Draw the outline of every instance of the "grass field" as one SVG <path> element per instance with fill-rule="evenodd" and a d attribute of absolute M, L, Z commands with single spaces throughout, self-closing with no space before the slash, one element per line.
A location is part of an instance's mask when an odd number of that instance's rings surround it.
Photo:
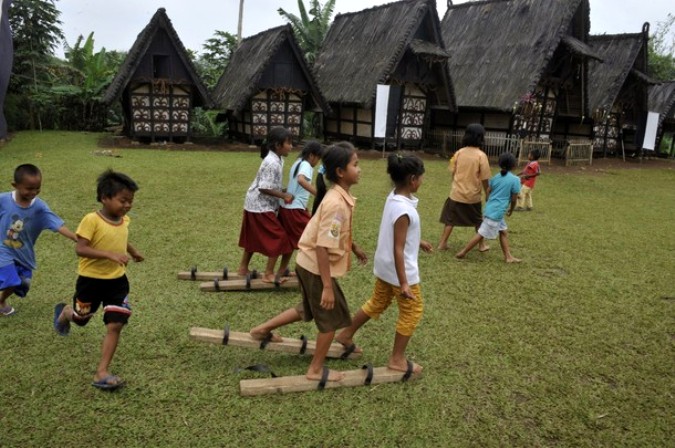
<path fill-rule="evenodd" d="M 37 246 L 39 267 L 27 299 L 10 299 L 18 314 L 0 320 L 0 447 L 90 446 L 94 447 L 177 446 L 381 447 L 546 446 L 672 446 L 675 439 L 675 237 L 675 164 L 653 169 L 544 169 L 534 194 L 535 210 L 508 218 L 513 255 L 524 260 L 520 265 L 505 265 L 496 241 L 485 255 L 474 251 L 462 262 L 452 256 L 474 233 L 469 229 L 456 229 L 450 240 L 452 251 L 419 256 L 426 314 L 408 349 L 410 357 L 425 367 L 423 379 L 409 383 L 250 398 L 239 397 L 239 380 L 261 377 L 259 373 L 236 373 L 236 368 L 263 362 L 279 375 L 304 374 L 310 358 L 195 342 L 188 338 L 189 327 L 247 329 L 299 301 L 298 292 L 200 293 L 195 283 L 176 281 L 176 272 L 196 265 L 203 270 L 235 269 L 242 254 L 237 244 L 244 194 L 261 161 L 256 153 L 122 149 L 120 159 L 94 155 L 98 134 L 21 133 L 0 149 L 0 175 L 7 191 L 15 165 L 32 162 L 43 168 L 43 198 L 74 230 L 85 213 L 96 209 L 95 178 L 108 166 L 134 177 L 140 185 L 131 214 L 130 241 L 147 257 L 145 262 L 128 266 L 134 315 L 124 332 L 112 369 L 129 383 L 119 393 L 103 393 L 90 386 L 104 331 L 99 315 L 85 328 L 74 328 L 66 339 L 56 336 L 51 323 L 54 304 L 72 297 L 77 262 L 72 243 L 55 234 L 44 233 Z M 382 160 L 362 160 L 362 180 L 352 191 L 358 198 L 354 239 L 373 256 L 382 205 L 390 187 Z M 442 226 L 436 221 L 450 185 L 445 160 L 426 160 L 427 174 L 419 195 L 424 238 L 436 244 Z M 370 322 L 357 336 L 367 361 L 378 367 L 386 363 L 393 339 L 396 310 L 392 309 L 379 321 Z M 368 298 L 374 281 L 371 264 L 355 268 L 341 282 L 353 312 Z M 316 335 L 312 322 L 281 329 L 284 336 Z M 334 369 L 359 369 L 363 361 L 330 361 Z M 256 256 L 251 266 L 262 268 L 265 260 Z"/>

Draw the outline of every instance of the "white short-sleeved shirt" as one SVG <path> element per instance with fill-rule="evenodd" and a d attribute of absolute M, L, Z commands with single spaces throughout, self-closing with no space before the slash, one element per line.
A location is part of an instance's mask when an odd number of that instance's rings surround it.
<path fill-rule="evenodd" d="M 255 178 L 247 192 L 244 205 L 246 211 L 255 213 L 274 212 L 278 210 L 279 204 L 279 198 L 261 193 L 259 189 L 282 190 L 283 159 L 271 150 L 262 162 Z"/>
<path fill-rule="evenodd" d="M 287 193 L 290 193 L 294 198 L 290 204 L 281 204 L 282 207 L 289 209 L 307 209 L 307 205 L 309 200 L 310 194 L 308 190 L 307 190 L 298 183 L 298 176 L 302 175 L 311 183 L 313 171 L 311 164 L 307 161 L 299 158 L 291 167 L 289 175 L 289 181 L 287 187 Z M 295 170 L 299 165 L 297 175 L 294 175 Z"/>
<path fill-rule="evenodd" d="M 407 280 L 409 285 L 414 285 L 420 282 L 418 263 L 418 257 L 421 238 L 421 223 L 417 209 L 418 199 L 414 196 L 410 198 L 400 195 L 396 195 L 393 190 L 387 197 L 382 216 L 374 262 L 374 273 L 376 277 L 392 285 L 400 286 L 395 266 L 394 255 L 394 224 L 402 215 L 408 215 L 409 223 L 404 250 L 404 261 Z"/>

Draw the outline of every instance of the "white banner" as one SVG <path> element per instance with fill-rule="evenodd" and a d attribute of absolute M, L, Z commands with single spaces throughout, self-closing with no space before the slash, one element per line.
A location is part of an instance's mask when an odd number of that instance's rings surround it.
<path fill-rule="evenodd" d="M 389 85 L 377 85 L 376 98 L 375 117 L 374 138 L 386 138 L 387 117 L 388 103 L 389 99 L 390 87 Z"/>
<path fill-rule="evenodd" d="M 642 148 L 649 150 L 654 150 L 658 125 L 659 113 L 649 111 L 647 118 L 645 132 Z"/>

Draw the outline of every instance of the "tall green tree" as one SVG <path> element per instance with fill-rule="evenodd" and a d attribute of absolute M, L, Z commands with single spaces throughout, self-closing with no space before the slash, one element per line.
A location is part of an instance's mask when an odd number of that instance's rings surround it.
<path fill-rule="evenodd" d="M 203 45 L 203 53 L 196 57 L 193 55 L 196 68 L 208 89 L 213 89 L 224 70 L 233 52 L 236 48 L 238 44 L 237 37 L 228 32 L 216 30 L 211 38 L 207 39 Z"/>
<path fill-rule="evenodd" d="M 44 115 L 55 109 L 51 101 L 49 91 L 54 80 L 54 68 L 55 64 L 54 51 L 63 38 L 59 17 L 60 13 L 56 7 L 56 0 L 16 0 L 10 9 L 9 18 L 13 33 L 14 45 L 14 61 L 9 90 L 10 94 L 19 97 L 14 100 L 15 107 L 22 108 L 27 105 L 27 123 L 18 123 L 18 127 L 42 128 Z"/>
<path fill-rule="evenodd" d="M 659 80 L 675 80 L 675 32 L 674 28 L 675 22 L 675 15 L 668 14 L 666 20 L 657 23 L 656 28 L 651 37 L 649 43 L 649 72 L 651 76 Z"/>
<path fill-rule="evenodd" d="M 330 25 L 335 5 L 335 0 L 329 0 L 322 5 L 318 0 L 309 0 L 309 10 L 307 10 L 303 0 L 298 0 L 298 4 L 299 16 L 288 12 L 281 8 L 278 9 L 278 13 L 291 25 L 308 62 L 313 63 Z"/>

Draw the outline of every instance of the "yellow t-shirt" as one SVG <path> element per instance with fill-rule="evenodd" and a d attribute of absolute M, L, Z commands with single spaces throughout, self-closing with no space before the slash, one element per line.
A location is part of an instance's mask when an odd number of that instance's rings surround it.
<path fill-rule="evenodd" d="M 114 252 L 122 254 L 127 254 L 128 232 L 128 227 L 130 220 L 128 216 L 124 216 L 121 222 L 114 223 L 106 219 L 97 212 L 93 212 L 86 215 L 80 223 L 76 231 L 77 235 L 90 241 L 90 247 L 95 249 Z M 81 257 L 79 259 L 78 274 L 87 277 L 101 279 L 113 279 L 121 277 L 125 274 L 125 266 L 119 264 L 107 259 L 96 259 Z"/>
<path fill-rule="evenodd" d="M 483 151 L 476 147 L 464 147 L 457 151 L 451 160 L 450 169 L 453 173 L 452 188 L 449 196 L 453 201 L 468 204 L 480 203 L 482 199 L 482 181 L 490 179 L 491 173 L 487 156 Z"/>
<path fill-rule="evenodd" d="M 320 275 L 316 252 L 318 246 L 327 248 L 329 258 L 331 277 L 335 278 L 343 276 L 350 269 L 350 259 L 352 243 L 352 215 L 355 204 L 355 198 L 338 185 L 334 185 L 326 194 L 314 215 L 307 225 L 298 243 L 299 250 L 295 263 L 314 274 Z"/>

